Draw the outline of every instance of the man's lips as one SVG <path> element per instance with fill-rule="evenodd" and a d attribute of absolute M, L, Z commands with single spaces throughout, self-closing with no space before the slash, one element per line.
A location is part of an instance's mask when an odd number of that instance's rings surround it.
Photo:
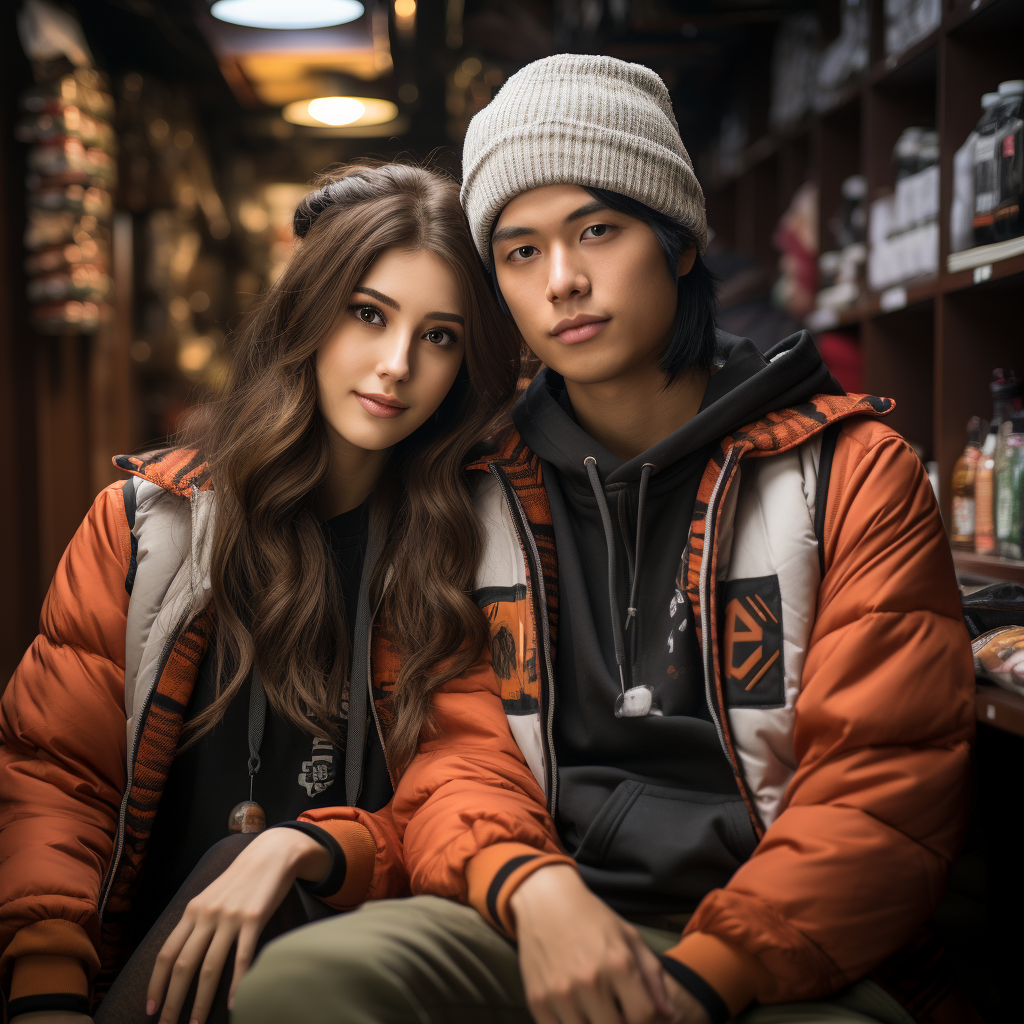
<path fill-rule="evenodd" d="M 571 344 L 587 340 L 599 333 L 608 322 L 610 318 L 603 318 L 592 315 L 581 314 L 571 319 L 561 320 L 549 333 L 563 343 Z"/>
<path fill-rule="evenodd" d="M 369 413 L 379 418 L 394 418 L 409 407 L 392 396 L 354 392 L 358 400 Z"/>

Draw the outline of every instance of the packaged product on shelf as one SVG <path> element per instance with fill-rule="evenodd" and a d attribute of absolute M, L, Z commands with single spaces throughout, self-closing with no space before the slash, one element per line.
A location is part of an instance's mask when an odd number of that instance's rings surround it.
<path fill-rule="evenodd" d="M 996 135 L 1003 122 L 1003 110 L 1006 99 L 1003 89 L 1015 83 L 1007 82 L 1000 84 L 996 102 L 985 111 L 975 130 L 978 136 L 975 146 L 974 166 L 975 182 L 974 217 L 974 246 L 989 244 L 998 240 L 995 224 L 995 212 L 1000 203 L 1000 160 L 998 152 Z"/>
<path fill-rule="evenodd" d="M 981 419 L 974 415 L 967 424 L 967 445 L 954 466 L 952 478 L 952 522 L 950 542 L 953 547 L 973 550 L 975 535 L 975 471 L 981 452 L 982 438 L 985 432 Z"/>
<path fill-rule="evenodd" d="M 997 497 L 996 486 L 997 476 L 996 469 L 997 453 L 1002 461 L 999 442 L 1012 431 L 1012 416 L 1022 411 L 1022 398 L 1024 394 L 1024 382 L 1017 380 L 1010 369 L 995 369 L 989 386 L 993 402 L 993 413 L 989 431 L 976 466 L 975 477 L 975 552 L 983 554 L 995 554 L 998 549 L 996 529 Z M 1002 429 L 1005 422 L 1006 430 Z"/>
<path fill-rule="evenodd" d="M 800 121 L 812 108 L 818 64 L 818 20 L 813 14 L 802 14 L 785 19 L 780 26 L 774 45 L 772 57 L 772 90 L 769 117 L 772 127 L 784 129 Z"/>
<path fill-rule="evenodd" d="M 817 110 L 826 110 L 835 100 L 837 95 L 846 84 L 867 70 L 869 62 L 869 13 L 867 0 L 842 0 L 841 23 L 839 36 L 823 50 L 818 64 L 816 104 Z"/>
<path fill-rule="evenodd" d="M 1024 187 L 1024 80 L 1014 80 L 1001 83 L 999 87 L 1000 103 L 1000 120 L 995 132 L 995 152 L 998 163 L 998 199 L 994 212 L 993 232 L 996 241 L 1004 241 L 1024 234 L 1024 218 L 1021 211 Z"/>
<path fill-rule="evenodd" d="M 977 127 L 968 134 L 962 146 L 954 154 L 952 166 L 952 199 L 950 215 L 950 252 L 959 252 L 974 247 L 975 185 L 975 158 L 976 146 L 979 136 Z M 999 93 L 991 92 L 981 96 L 982 121 L 999 102 Z"/>
<path fill-rule="evenodd" d="M 885 0 L 884 6 L 885 16 L 885 49 L 887 55 L 897 54 L 908 48 L 938 27 L 942 17 L 942 0 Z"/>
<path fill-rule="evenodd" d="M 1022 558 L 1021 541 L 1021 489 L 1024 482 L 1024 412 L 1015 411 L 1010 418 L 1002 423 L 999 430 L 994 461 L 995 513 L 994 517 L 997 553 L 1004 557 L 1018 559 Z"/>

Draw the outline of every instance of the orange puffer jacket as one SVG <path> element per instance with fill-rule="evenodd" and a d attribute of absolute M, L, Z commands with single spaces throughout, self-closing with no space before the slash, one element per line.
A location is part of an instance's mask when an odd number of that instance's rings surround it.
<path fill-rule="evenodd" d="M 903 439 L 876 419 L 892 407 L 887 399 L 825 395 L 795 409 L 780 410 L 724 439 L 705 469 L 677 586 L 691 601 L 704 655 L 709 706 L 759 842 L 725 887 L 705 893 L 672 955 L 712 984 L 735 1014 L 752 1000 L 770 1003 L 826 997 L 869 973 L 896 994 L 918 1020 L 957 1020 L 935 1009 L 952 1005 L 948 978 L 918 972 L 927 958 L 917 936 L 938 902 L 965 828 L 968 799 L 968 755 L 974 727 L 972 662 L 947 540 L 923 466 Z M 478 599 L 501 638 L 490 664 L 445 689 L 437 698 L 438 726 L 398 784 L 393 805 L 414 893 L 434 893 L 470 903 L 497 927 L 513 935 L 508 897 L 529 874 L 553 860 L 573 864 L 551 835 L 550 813 L 558 798 L 552 723 L 559 699 L 552 654 L 557 630 L 558 569 L 540 461 L 511 430 L 499 452 L 480 462 L 479 510 L 487 532 Z M 742 696 L 759 682 L 760 670 L 734 664 L 726 621 L 728 594 L 772 572 L 783 595 L 775 647 L 786 661 L 783 703 L 755 705 Z"/>
<path fill-rule="evenodd" d="M 171 450 L 143 458 L 123 457 L 114 462 L 134 477 L 102 490 L 65 552 L 42 607 L 39 634 L 13 675 L 0 704 L 0 971 L 10 998 L 60 994 L 95 1005 L 126 958 L 125 927 L 159 803 L 194 684 L 211 636 L 208 569 L 212 492 L 204 467 L 189 451 Z M 401 847 L 389 807 L 376 814 L 346 807 L 318 809 L 302 816 L 331 832 L 345 853 L 347 869 L 340 891 L 324 901 L 337 909 L 351 907 L 366 899 L 407 893 Z M 397 661 L 385 640 L 376 636 L 364 703 L 385 738 Z"/>

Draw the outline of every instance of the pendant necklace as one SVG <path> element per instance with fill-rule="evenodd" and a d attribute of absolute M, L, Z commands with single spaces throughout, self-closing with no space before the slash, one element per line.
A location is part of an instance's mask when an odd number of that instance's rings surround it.
<path fill-rule="evenodd" d="M 263 808 L 253 800 L 253 785 L 255 776 L 260 768 L 261 762 L 259 753 L 265 728 L 267 701 L 266 692 L 258 672 L 254 665 L 251 675 L 250 688 L 248 733 L 250 792 L 249 799 L 238 803 L 230 812 L 228 824 L 229 832 L 233 834 L 248 834 L 262 832 L 266 827 L 266 816 Z"/>

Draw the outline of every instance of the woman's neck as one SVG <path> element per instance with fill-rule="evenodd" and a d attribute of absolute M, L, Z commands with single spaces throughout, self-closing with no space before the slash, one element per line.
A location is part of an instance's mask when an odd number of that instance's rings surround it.
<path fill-rule="evenodd" d="M 321 514 L 325 520 L 356 508 L 368 499 L 374 488 L 389 454 L 389 449 L 371 451 L 354 446 L 328 426 L 332 455 L 331 469 L 320 490 L 320 500 Z"/>

